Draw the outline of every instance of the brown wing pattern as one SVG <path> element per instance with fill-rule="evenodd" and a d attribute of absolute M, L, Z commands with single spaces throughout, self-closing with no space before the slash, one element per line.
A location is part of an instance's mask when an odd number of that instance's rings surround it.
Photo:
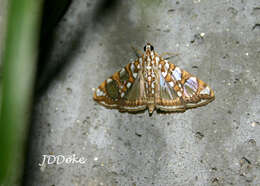
<path fill-rule="evenodd" d="M 167 111 L 184 111 L 189 108 L 199 107 L 208 103 L 214 100 L 214 93 L 210 87 L 201 80 L 192 75 L 186 71 L 183 70 L 171 63 L 166 60 L 162 59 L 159 63 L 159 69 L 161 70 L 160 81 L 160 99 L 157 104 L 159 109 Z M 165 95 L 165 89 L 170 89 L 173 91 L 168 91 Z"/>
<path fill-rule="evenodd" d="M 99 103 L 109 108 L 116 108 L 122 111 L 135 112 L 148 108 L 150 114 L 152 114 L 155 109 L 172 112 L 173 111 L 185 111 L 186 109 L 193 108 L 205 105 L 214 100 L 215 96 L 213 91 L 206 83 L 182 69 L 164 59 L 155 52 L 153 46 L 149 43 L 147 43 L 144 48 L 144 55 L 135 61 L 130 63 L 107 79 L 95 90 L 93 99 Z"/>
<path fill-rule="evenodd" d="M 142 81 L 142 76 L 140 63 L 136 59 L 136 61 L 130 63 L 107 79 L 95 90 L 93 98 L 99 103 L 109 108 L 117 108 L 121 111 L 130 111 L 136 112 L 134 111 L 144 110 L 146 107 L 146 101 L 143 96 L 144 88 Z"/>

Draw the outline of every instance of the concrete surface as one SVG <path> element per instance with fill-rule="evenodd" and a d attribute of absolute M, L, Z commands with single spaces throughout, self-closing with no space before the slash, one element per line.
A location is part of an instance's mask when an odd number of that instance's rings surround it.
<path fill-rule="evenodd" d="M 65 185 L 72 186 L 85 185 L 89 186 L 104 185 L 140 186 L 205 185 L 260 185 L 260 55 L 260 28 L 256 24 L 260 24 L 260 3 L 256 0 L 192 0 L 179 1 L 171 0 L 158 0 L 98 1 L 74 0 L 67 13 L 56 30 L 54 47 L 46 62 L 49 66 L 45 72 L 46 80 L 54 65 L 63 66 L 38 98 L 34 109 L 29 152 L 24 184 L 41 186 L 52 185 L 58 186 Z M 165 114 L 155 113 L 150 118 L 148 112 L 137 114 L 120 113 L 116 110 L 109 110 L 95 103 L 92 99 L 92 88 L 96 88 L 101 82 L 135 58 L 131 45 L 141 49 L 147 41 L 153 44 L 157 52 L 176 52 L 180 54 L 171 61 L 208 83 L 216 93 L 215 101 L 206 106 L 190 110 L 183 113 Z M 84 157 L 88 161 L 84 164 L 55 164 L 39 166 L 45 154 Z"/>

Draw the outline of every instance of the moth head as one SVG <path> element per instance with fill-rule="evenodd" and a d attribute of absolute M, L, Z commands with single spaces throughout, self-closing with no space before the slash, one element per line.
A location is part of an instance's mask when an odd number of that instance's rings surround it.
<path fill-rule="evenodd" d="M 147 52 L 149 51 L 150 52 L 154 51 L 154 47 L 149 43 L 147 43 L 144 47 L 144 51 Z"/>

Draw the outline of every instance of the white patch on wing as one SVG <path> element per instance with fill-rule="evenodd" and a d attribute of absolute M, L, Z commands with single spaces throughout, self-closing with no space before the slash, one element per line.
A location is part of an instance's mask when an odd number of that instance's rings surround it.
<path fill-rule="evenodd" d="M 134 63 L 131 63 L 131 68 L 130 66 L 132 73 L 134 73 L 135 68 Z"/>
<path fill-rule="evenodd" d="M 185 85 L 187 85 L 189 87 L 195 92 L 197 91 L 198 85 L 197 81 L 195 77 L 191 77 L 186 81 Z"/>
<path fill-rule="evenodd" d="M 152 88 L 156 87 L 154 85 L 154 83 L 155 85 L 154 80 L 151 85 Z"/>
<path fill-rule="evenodd" d="M 210 94 L 210 89 L 207 85 L 207 87 L 203 89 L 200 93 L 201 94 L 211 95 Z"/>
<path fill-rule="evenodd" d="M 162 72 L 163 77 L 166 77 L 167 73 L 168 72 Z"/>
<path fill-rule="evenodd" d="M 148 82 L 145 81 L 145 84 L 147 90 L 148 88 Z"/>
<path fill-rule="evenodd" d="M 156 65 L 158 65 L 159 61 L 160 60 L 158 56 L 157 55 L 155 59 L 156 61 Z"/>
<path fill-rule="evenodd" d="M 96 94 L 98 97 L 101 96 L 105 96 L 105 93 L 101 90 L 98 88 L 96 90 Z"/>
<path fill-rule="evenodd" d="M 128 87 L 126 88 L 130 88 L 131 84 L 129 81 L 126 86 Z"/>
<path fill-rule="evenodd" d="M 113 79 L 109 78 L 107 79 L 107 83 L 109 83 L 113 81 L 111 80 Z"/>
<path fill-rule="evenodd" d="M 169 61 L 165 60 L 165 66 L 166 72 L 168 70 L 169 66 L 168 62 Z"/>
<path fill-rule="evenodd" d="M 175 71 L 172 71 L 172 73 L 173 77 L 176 81 L 181 80 L 181 71 L 179 67 L 177 67 L 173 70 Z"/>
<path fill-rule="evenodd" d="M 169 82 L 169 84 L 172 88 L 174 85 L 174 84 L 171 80 L 171 82 Z"/>
<path fill-rule="evenodd" d="M 152 60 L 154 57 L 154 52 L 152 50 L 151 54 Z"/>
<path fill-rule="evenodd" d="M 182 95 L 183 94 L 179 91 L 177 91 L 177 94 L 180 98 Z"/>
<path fill-rule="evenodd" d="M 120 77 L 124 75 L 125 69 L 123 67 L 120 72 Z"/>

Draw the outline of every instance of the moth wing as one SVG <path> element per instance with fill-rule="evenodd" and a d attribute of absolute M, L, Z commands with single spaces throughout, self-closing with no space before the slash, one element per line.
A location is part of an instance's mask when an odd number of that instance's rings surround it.
<path fill-rule="evenodd" d="M 189 108 L 193 108 L 205 105 L 214 100 L 214 93 L 212 89 L 205 83 L 201 80 L 171 63 L 166 60 L 162 59 L 159 63 L 160 84 L 159 88 L 160 92 L 160 98 L 157 103 L 157 107 L 161 110 L 168 111 L 184 111 Z"/>
<path fill-rule="evenodd" d="M 156 104 L 156 108 L 157 108 L 163 111 L 172 111 L 170 112 L 177 111 L 183 111 L 185 110 L 185 106 L 182 100 L 178 95 L 176 91 L 173 89 L 172 84 L 171 82 L 167 82 L 162 72 L 159 72 L 159 77 L 160 77 L 158 85 L 159 85 L 159 99 L 157 99 Z"/>
<path fill-rule="evenodd" d="M 144 88 L 143 77 L 141 71 L 141 66 L 138 60 L 134 61 L 136 62 L 131 62 L 119 71 L 115 73 L 109 78 L 102 83 L 95 91 L 94 94 L 93 99 L 99 103 L 109 108 L 116 108 L 121 111 L 125 111 L 134 112 L 146 109 L 146 98 Z"/>

